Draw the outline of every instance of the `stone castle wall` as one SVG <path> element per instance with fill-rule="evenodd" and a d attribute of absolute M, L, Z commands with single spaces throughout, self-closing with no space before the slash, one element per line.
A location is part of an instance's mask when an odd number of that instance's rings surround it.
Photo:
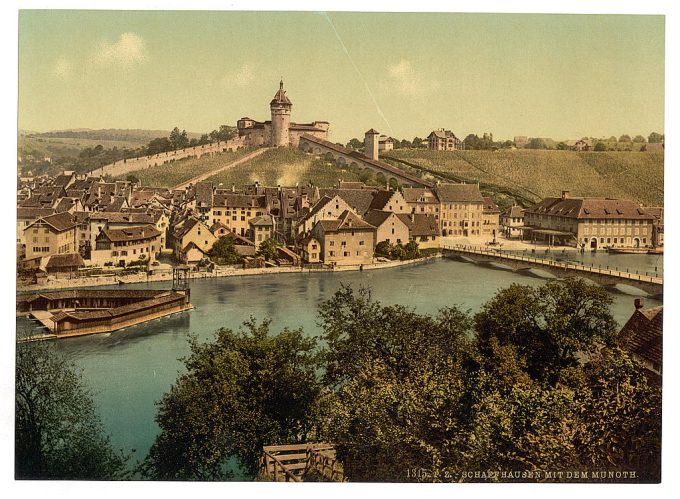
<path fill-rule="evenodd" d="M 244 138 L 240 137 L 226 141 L 220 141 L 157 154 L 135 158 L 131 158 L 124 160 L 120 160 L 97 169 L 90 172 L 91 176 L 107 175 L 116 176 L 123 175 L 135 171 L 161 165 L 172 161 L 190 157 L 194 157 L 198 158 L 206 154 L 212 154 L 220 152 L 233 151 L 245 147 Z"/>

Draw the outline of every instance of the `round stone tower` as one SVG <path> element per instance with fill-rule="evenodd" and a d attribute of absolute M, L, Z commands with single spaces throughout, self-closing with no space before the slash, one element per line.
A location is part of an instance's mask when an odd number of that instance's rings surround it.
<path fill-rule="evenodd" d="M 270 103 L 272 128 L 271 126 L 271 139 L 270 146 L 277 147 L 288 146 L 290 142 L 289 132 L 292 103 L 288 98 L 283 87 L 283 81 L 281 80 L 279 89 Z"/>

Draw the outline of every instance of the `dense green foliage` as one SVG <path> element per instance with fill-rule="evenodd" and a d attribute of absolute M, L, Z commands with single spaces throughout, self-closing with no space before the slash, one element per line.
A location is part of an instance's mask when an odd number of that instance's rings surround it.
<path fill-rule="evenodd" d="M 369 289 L 344 286 L 319 306 L 320 337 L 305 340 L 299 331 L 270 336 L 266 324 L 247 323 L 243 334 L 220 330 L 214 343 L 199 345 L 192 340 L 192 356 L 186 361 L 187 369 L 163 400 L 157 420 L 162 430 L 146 462 L 146 473 L 152 478 L 227 479 L 225 463 L 233 455 L 254 475 L 257 454 L 265 444 L 332 441 L 349 481 L 470 481 L 476 478 L 461 475 L 461 470 L 514 471 L 637 471 L 636 481 L 658 481 L 660 465 L 660 389 L 647 381 L 642 367 L 615 344 L 615 325 L 608 308 L 612 300 L 601 289 L 577 280 L 549 283 L 538 288 L 516 285 L 500 291 L 474 316 L 451 306 L 433 316 L 420 314 L 402 305 L 384 305 L 372 299 Z M 551 480 L 543 475 L 508 479 L 538 481 Z"/>
<path fill-rule="evenodd" d="M 418 243 L 414 241 L 410 241 L 406 244 L 398 243 L 393 244 L 386 241 L 382 241 L 376 245 L 375 253 L 380 256 L 384 256 L 394 260 L 410 260 L 418 258 L 422 255 L 418 247 Z"/>
<path fill-rule="evenodd" d="M 55 352 L 53 345 L 40 342 L 17 344 L 15 419 L 15 475 L 17 479 L 58 479 L 105 480 L 130 478 L 126 467 L 129 456 L 113 450 L 108 438 L 103 432 L 102 424 L 96 413 L 91 395 L 84 386 L 81 376 L 63 356 Z"/>
<path fill-rule="evenodd" d="M 184 360 L 187 370 L 160 402 L 157 420 L 161 431 L 140 469 L 146 477 L 163 480 L 222 480 L 234 477 L 228 466 L 232 457 L 237 457 L 241 468 L 251 476 L 256 475 L 259 455 L 263 445 L 306 442 L 312 430 L 310 413 L 320 391 L 320 384 L 315 373 L 318 363 L 315 355 L 316 339 L 303 337 L 301 330 L 290 331 L 286 329 L 277 335 L 270 335 L 268 321 L 258 323 L 251 319 L 240 332 L 224 329 L 217 330 L 214 343 L 199 344 L 194 337 L 191 341 L 191 355 Z"/>
<path fill-rule="evenodd" d="M 267 260 L 273 260 L 277 257 L 278 253 L 277 248 L 279 245 L 275 240 L 270 238 L 262 242 L 259 246 L 257 250 L 256 254 L 263 257 Z"/>
<path fill-rule="evenodd" d="M 237 253 L 233 239 L 228 237 L 220 237 L 213 245 L 209 254 L 212 260 L 221 265 L 231 265 L 241 263 L 244 259 Z"/>

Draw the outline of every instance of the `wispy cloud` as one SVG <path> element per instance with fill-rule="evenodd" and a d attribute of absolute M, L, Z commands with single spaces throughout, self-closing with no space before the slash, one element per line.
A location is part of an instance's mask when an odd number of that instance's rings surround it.
<path fill-rule="evenodd" d="M 103 42 L 98 49 L 95 56 L 95 62 L 100 65 L 105 66 L 116 65 L 125 68 L 129 68 L 137 64 L 141 64 L 148 60 L 148 55 L 145 40 L 138 35 L 130 32 L 126 32 L 121 34 L 116 42 L 112 43 L 108 42 Z"/>
<path fill-rule="evenodd" d="M 63 56 L 60 56 L 55 62 L 52 69 L 52 75 L 58 79 L 63 81 L 67 81 L 70 77 L 72 73 L 73 68 L 71 62 Z"/>
<path fill-rule="evenodd" d="M 403 59 L 398 63 L 388 67 L 388 72 L 390 80 L 396 91 L 403 95 L 413 97 L 421 97 L 439 88 L 440 84 L 437 80 L 424 77 L 416 72 L 410 61 Z"/>
<path fill-rule="evenodd" d="M 246 62 L 236 71 L 225 75 L 222 80 L 223 85 L 228 86 L 235 85 L 239 87 L 245 87 L 253 83 L 256 79 L 255 72 L 255 67 L 253 64 Z"/>

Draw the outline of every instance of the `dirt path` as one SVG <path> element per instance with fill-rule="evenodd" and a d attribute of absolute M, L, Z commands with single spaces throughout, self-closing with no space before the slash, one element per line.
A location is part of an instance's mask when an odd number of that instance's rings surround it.
<path fill-rule="evenodd" d="M 260 148 L 232 162 L 193 178 L 174 187 L 171 189 L 183 189 L 190 184 L 195 184 L 203 181 L 223 171 L 234 167 L 258 156 L 268 149 L 266 148 Z"/>

